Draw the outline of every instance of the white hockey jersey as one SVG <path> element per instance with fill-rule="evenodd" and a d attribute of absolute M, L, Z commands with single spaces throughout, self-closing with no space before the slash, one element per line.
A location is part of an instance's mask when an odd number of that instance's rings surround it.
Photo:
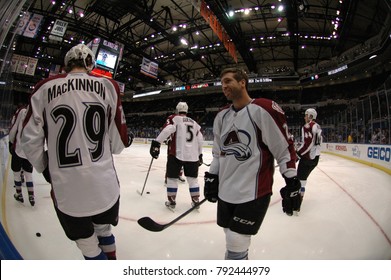
<path fill-rule="evenodd" d="M 22 158 L 26 159 L 26 156 L 22 148 L 21 141 L 21 132 L 23 127 L 23 123 L 26 115 L 27 110 L 26 107 L 22 107 L 17 110 L 12 119 L 11 123 L 11 127 L 9 131 L 9 141 L 14 145 L 12 145 L 15 152 L 20 158 Z"/>
<path fill-rule="evenodd" d="M 118 85 L 113 80 L 84 73 L 70 73 L 68 74 L 61 74 L 45 80 L 37 84 L 30 100 L 30 107 L 27 114 L 22 134 L 22 145 L 28 160 L 32 163 L 38 172 L 42 172 L 48 164 L 56 203 L 58 208 L 66 214 L 77 217 L 89 216 L 101 213 L 111 208 L 119 198 L 119 184 L 113 161 L 112 154 L 120 153 L 128 145 L 128 137 L 125 117 L 121 103 Z M 44 151 L 45 142 L 47 143 L 48 153 L 48 159 Z"/>
<path fill-rule="evenodd" d="M 202 154 L 203 136 L 201 132 L 201 127 L 197 122 L 190 118 L 185 115 L 175 115 L 175 114 L 168 117 L 162 131 L 155 140 L 161 143 L 169 137 L 171 136 L 171 138 L 169 150 L 169 154 L 173 155 L 178 159 L 182 161 L 195 162 L 199 160 L 199 155 Z"/>
<path fill-rule="evenodd" d="M 214 135 L 213 158 L 209 172 L 219 175 L 219 198 L 227 202 L 237 204 L 251 201 L 268 194 L 272 193 L 275 158 L 278 162 L 281 174 L 289 178 L 296 176 L 296 169 L 295 165 L 296 157 L 293 142 L 289 137 L 284 111 L 273 101 L 266 99 L 260 98 L 254 100 L 241 110 L 237 111 L 231 106 L 222 109 L 215 118 L 213 129 Z"/>
<path fill-rule="evenodd" d="M 303 158 L 309 159 L 311 160 L 320 155 L 321 151 L 322 135 L 322 131 L 319 125 L 314 121 L 310 121 L 310 122 L 305 124 L 302 128 L 301 143 L 300 147 L 297 150 L 298 155 Z"/>

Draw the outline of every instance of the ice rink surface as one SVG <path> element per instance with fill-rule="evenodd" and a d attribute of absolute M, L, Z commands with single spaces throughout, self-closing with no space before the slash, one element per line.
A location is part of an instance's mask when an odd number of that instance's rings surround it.
<path fill-rule="evenodd" d="M 384 172 L 365 165 L 327 154 L 322 154 L 318 166 L 309 177 L 305 196 L 300 215 L 289 217 L 282 212 L 279 189 L 284 186 L 284 180 L 276 167 L 272 200 L 264 221 L 258 234 L 252 237 L 249 258 L 255 260 L 366 260 L 391 259 L 391 176 Z M 116 240 L 118 259 L 127 260 L 223 260 L 225 250 L 225 238 L 222 229 L 216 225 L 216 204 L 205 202 L 199 210 L 194 211 L 173 225 L 160 232 L 150 232 L 139 226 L 136 220 L 145 216 L 151 217 L 155 222 L 166 224 L 190 208 L 191 202 L 187 183 L 179 183 L 176 209 L 174 213 L 165 208 L 166 194 L 164 179 L 166 159 L 166 146 L 162 145 L 160 157 L 153 161 L 144 192 L 142 196 L 136 192 L 142 190 L 151 160 L 148 144 L 134 144 L 119 155 L 115 155 L 115 164 L 121 185 L 120 218 L 119 225 L 113 229 Z M 61 260 L 84 259 L 75 243 L 67 239 L 57 219 L 49 193 L 50 187 L 41 174 L 34 173 L 36 204 L 33 208 L 27 200 L 27 188 L 22 189 L 26 201 L 22 204 L 14 200 L 13 174 L 9 171 L 3 209 L 3 225 L 15 246 L 25 260 Z M 201 165 L 199 175 L 199 181 L 202 193 L 204 172 L 208 170 L 207 166 Z M 204 148 L 204 163 L 211 163 L 211 148 Z M 42 236 L 36 237 L 38 231 Z"/>

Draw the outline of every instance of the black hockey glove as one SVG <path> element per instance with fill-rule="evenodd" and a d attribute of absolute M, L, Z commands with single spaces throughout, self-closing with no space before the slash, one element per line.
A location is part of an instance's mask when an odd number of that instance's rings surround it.
<path fill-rule="evenodd" d="M 152 140 L 150 150 L 150 154 L 153 158 L 157 159 L 159 156 L 160 152 L 160 148 L 161 144 L 158 141 Z"/>
<path fill-rule="evenodd" d="M 282 204 L 283 212 L 287 214 L 288 216 L 292 216 L 293 215 L 293 211 L 300 211 L 300 207 L 301 203 L 302 200 L 300 195 L 299 192 L 301 185 L 299 180 L 297 177 L 287 178 L 284 177 L 286 184 L 286 186 L 281 189 L 280 192 L 282 199 Z"/>
<path fill-rule="evenodd" d="M 51 178 L 48 166 L 47 166 L 43 172 L 42 173 L 46 181 L 51 184 Z"/>
<path fill-rule="evenodd" d="M 203 154 L 200 154 L 199 157 L 198 166 L 201 166 L 203 163 Z"/>
<path fill-rule="evenodd" d="M 9 152 L 12 156 L 13 152 L 13 143 L 9 142 Z"/>
<path fill-rule="evenodd" d="M 205 183 L 204 188 L 204 195 L 207 200 L 214 203 L 217 202 L 218 198 L 218 188 L 219 182 L 218 175 L 209 173 L 210 172 L 205 172 L 204 183 Z"/>

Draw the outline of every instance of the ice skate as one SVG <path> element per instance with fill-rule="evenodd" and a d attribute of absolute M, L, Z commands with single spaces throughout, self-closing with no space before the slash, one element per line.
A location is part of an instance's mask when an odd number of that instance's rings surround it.
<path fill-rule="evenodd" d="M 176 202 L 174 201 L 167 201 L 166 200 L 165 205 L 167 208 L 168 209 L 173 212 L 175 211 Z"/>
<path fill-rule="evenodd" d="M 15 193 L 14 196 L 15 200 L 19 202 L 24 203 L 23 195 L 21 193 L 17 194 L 19 193 Z"/>
<path fill-rule="evenodd" d="M 193 198 L 192 201 L 191 205 L 192 207 L 196 206 L 195 209 L 199 210 L 200 208 L 199 204 L 198 206 L 199 202 L 199 199 L 197 198 Z"/>
<path fill-rule="evenodd" d="M 32 207 L 33 206 L 35 205 L 35 200 L 34 195 L 29 195 L 29 201 Z"/>

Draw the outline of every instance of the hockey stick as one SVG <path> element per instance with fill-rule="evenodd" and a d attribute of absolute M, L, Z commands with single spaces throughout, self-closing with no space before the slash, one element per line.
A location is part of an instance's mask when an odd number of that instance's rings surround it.
<path fill-rule="evenodd" d="M 185 212 L 170 222 L 166 224 L 161 224 L 157 223 L 154 221 L 149 217 L 145 217 L 141 218 L 138 220 L 138 224 L 142 227 L 150 231 L 155 232 L 159 232 L 163 230 L 172 225 L 187 215 L 191 212 L 196 209 L 203 203 L 208 199 L 205 198 L 193 206 Z"/>
<path fill-rule="evenodd" d="M 209 167 L 211 164 L 207 164 L 203 162 L 202 164 L 203 164 Z"/>
<path fill-rule="evenodd" d="M 144 184 L 142 189 L 141 194 L 137 189 L 137 193 L 141 195 L 139 196 L 142 196 L 145 188 L 146 184 L 151 168 L 153 161 L 154 158 L 152 157 L 149 167 L 149 169 L 148 169 Z"/>

